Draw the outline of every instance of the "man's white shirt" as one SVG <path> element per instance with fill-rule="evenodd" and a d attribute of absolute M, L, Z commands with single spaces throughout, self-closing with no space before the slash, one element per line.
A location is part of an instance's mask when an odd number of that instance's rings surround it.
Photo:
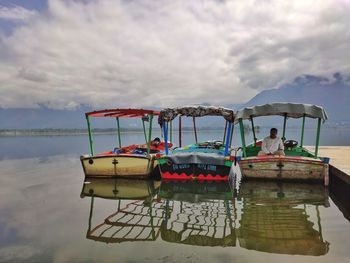
<path fill-rule="evenodd" d="M 284 150 L 284 146 L 282 141 L 281 138 L 277 137 L 273 139 L 269 136 L 265 138 L 264 138 L 262 142 L 262 151 L 267 154 L 276 152 L 276 151 L 280 150 Z"/>

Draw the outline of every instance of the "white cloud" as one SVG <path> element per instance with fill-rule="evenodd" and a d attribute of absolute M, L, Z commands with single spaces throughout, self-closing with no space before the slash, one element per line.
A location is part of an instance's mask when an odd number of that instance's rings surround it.
<path fill-rule="evenodd" d="M 246 101 L 261 90 L 274 87 L 301 74 L 331 74 L 337 71 L 350 72 L 350 61 L 348 53 L 350 40 L 350 6 L 344 1 L 336 3 L 332 1 L 207 1 L 116 1 L 112 0 L 90 1 L 73 1 L 49 0 L 47 11 L 37 15 L 26 24 L 17 27 L 11 36 L 3 36 L 0 40 L 0 107 L 32 107 L 39 103 L 44 103 L 56 108 L 70 107 L 82 103 L 104 108 L 112 106 L 170 106 L 206 102 L 214 104 L 229 104 Z"/>
<path fill-rule="evenodd" d="M 20 6 L 7 7 L 3 6 L 0 5 L 0 19 L 11 20 L 26 20 L 36 15 L 38 13 L 37 12 L 33 10 L 29 10 L 24 8 Z"/>

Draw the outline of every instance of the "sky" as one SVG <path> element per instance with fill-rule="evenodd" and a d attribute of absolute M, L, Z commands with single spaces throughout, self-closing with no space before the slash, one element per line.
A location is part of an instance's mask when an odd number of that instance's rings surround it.
<path fill-rule="evenodd" d="M 231 1 L 209 0 L 205 1 L 171 0 L 146 1 L 88 0 L 0 0 L 0 108 L 35 108 L 41 105 L 56 109 L 73 109 L 82 105 L 89 105 L 96 108 L 157 106 L 162 107 L 207 103 L 214 105 L 227 105 L 246 102 L 263 90 L 274 88 L 291 81 L 296 77 L 305 74 L 329 76 L 335 72 L 350 73 L 350 0 L 292 1 L 259 0 Z"/>

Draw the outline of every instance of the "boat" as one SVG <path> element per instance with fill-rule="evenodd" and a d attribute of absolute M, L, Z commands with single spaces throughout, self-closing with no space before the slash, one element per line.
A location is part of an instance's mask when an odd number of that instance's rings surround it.
<path fill-rule="evenodd" d="M 139 109 L 107 109 L 85 113 L 87 122 L 90 147 L 90 154 L 81 156 L 81 162 L 84 170 L 85 176 L 106 177 L 116 176 L 119 177 L 124 177 L 143 178 L 151 176 L 156 165 L 155 158 L 155 154 L 164 150 L 164 142 L 161 142 L 159 138 L 151 140 L 152 132 L 152 125 L 153 117 L 159 115 L 158 111 Z M 90 117 L 99 118 L 112 118 L 116 119 L 118 146 L 109 151 L 95 154 L 93 145 L 92 132 L 90 122 Z M 121 137 L 120 118 L 138 118 L 142 120 L 145 142 L 144 144 L 134 144 L 122 147 Z M 145 122 L 149 122 L 148 133 L 147 135 Z"/>
<path fill-rule="evenodd" d="M 197 179 L 200 180 L 228 180 L 233 160 L 233 156 L 231 156 L 231 145 L 233 129 L 234 113 L 232 110 L 221 107 L 207 106 L 188 106 L 186 107 L 168 108 L 161 110 L 158 118 L 158 122 L 163 129 L 164 141 L 168 142 L 168 131 L 172 136 L 172 122 L 177 116 L 179 120 L 179 146 L 169 150 L 168 144 L 165 142 L 165 154 L 157 154 L 157 159 L 159 166 L 162 179 L 189 180 Z M 196 123 L 196 118 L 205 116 L 218 116 L 223 117 L 226 122 L 223 139 L 225 141 L 217 140 L 198 142 Z M 195 143 L 190 145 L 182 146 L 182 117 L 192 117 L 193 124 Z"/>
<path fill-rule="evenodd" d="M 327 121 L 327 115 L 324 109 L 320 106 L 307 104 L 287 103 L 272 103 L 268 104 L 244 108 L 238 111 L 236 116 L 235 123 L 239 123 L 242 145 L 241 155 L 238 161 L 242 176 L 242 178 L 255 178 L 281 180 L 294 180 L 320 182 L 327 186 L 329 182 L 329 168 L 328 166 L 329 158 L 321 158 L 318 156 L 321 122 Z M 254 122 L 253 119 L 261 116 L 283 116 L 284 120 L 283 125 L 283 134 L 281 139 L 284 143 L 284 155 L 257 155 L 261 151 L 262 141 L 256 138 Z M 315 148 L 314 152 L 309 151 L 303 144 L 305 124 L 306 117 L 317 119 L 317 126 Z M 302 123 L 300 144 L 295 140 L 286 140 L 285 136 L 286 130 L 286 123 L 288 118 L 302 118 Z M 253 143 L 246 145 L 244 131 L 243 120 L 250 120 L 254 139 Z"/>

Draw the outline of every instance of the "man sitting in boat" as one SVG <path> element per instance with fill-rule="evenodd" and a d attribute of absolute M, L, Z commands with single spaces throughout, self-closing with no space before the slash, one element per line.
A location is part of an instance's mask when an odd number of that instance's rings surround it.
<path fill-rule="evenodd" d="M 258 154 L 259 156 L 264 155 L 285 155 L 284 150 L 284 145 L 281 139 L 277 135 L 278 130 L 275 128 L 271 128 L 270 133 L 270 135 L 263 139 L 262 143 L 261 152 L 260 150 Z"/>

